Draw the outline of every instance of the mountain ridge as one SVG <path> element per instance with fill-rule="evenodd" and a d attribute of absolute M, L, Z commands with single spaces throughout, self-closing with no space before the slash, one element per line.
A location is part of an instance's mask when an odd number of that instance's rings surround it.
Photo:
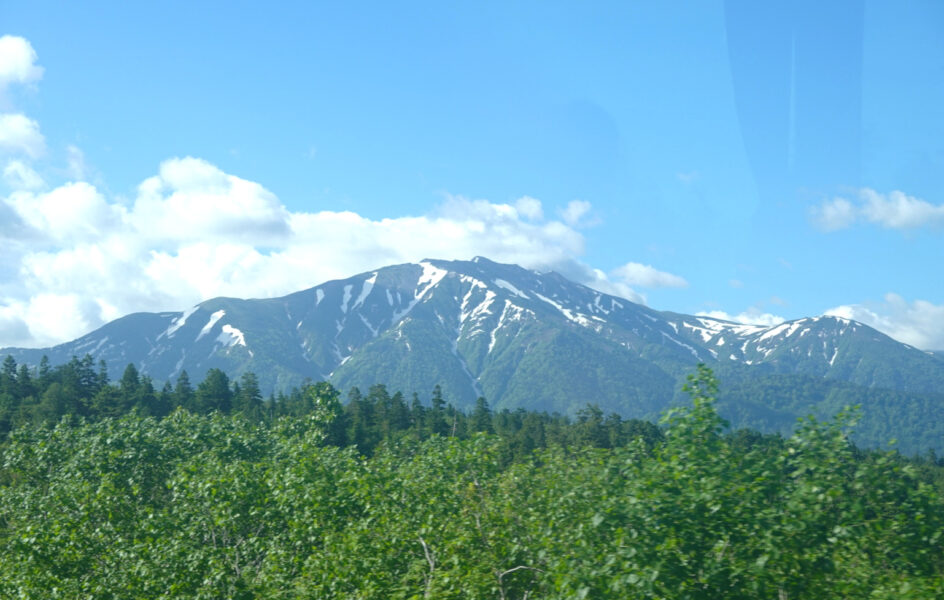
<path fill-rule="evenodd" d="M 807 317 L 768 327 L 740 324 L 709 317 L 663 312 L 577 284 L 554 272 L 542 273 L 477 257 L 470 261 L 426 260 L 389 266 L 328 282 L 281 297 L 265 299 L 213 298 L 181 312 L 133 313 L 77 339 L 48 349 L 0 349 L 21 363 L 36 364 L 45 353 L 54 365 L 87 353 L 106 362 L 114 379 L 128 362 L 158 381 L 172 380 L 185 370 L 197 377 L 216 367 L 235 378 L 247 371 L 255 371 L 265 392 L 290 388 L 308 380 L 328 380 L 341 389 L 383 383 L 394 389 L 425 394 L 437 384 L 456 406 L 467 409 L 482 395 L 497 409 L 520 407 L 572 414 L 589 402 L 630 417 L 653 417 L 679 399 L 678 389 L 685 376 L 701 361 L 738 378 L 797 376 L 836 382 L 837 389 L 852 386 L 867 396 L 880 389 L 921 397 L 944 390 L 944 363 L 939 356 L 902 344 L 861 323 L 834 316 Z"/>

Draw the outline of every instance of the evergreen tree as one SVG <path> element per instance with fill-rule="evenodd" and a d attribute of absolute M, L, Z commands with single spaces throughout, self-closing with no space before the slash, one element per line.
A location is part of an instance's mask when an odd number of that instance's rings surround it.
<path fill-rule="evenodd" d="M 139 385 L 133 397 L 132 407 L 137 410 L 146 415 L 157 415 L 159 411 L 156 405 L 157 401 L 157 395 L 151 379 L 148 375 L 141 376 Z"/>
<path fill-rule="evenodd" d="M 110 379 L 108 375 L 107 365 L 105 361 L 101 359 L 98 364 L 97 387 L 99 390 L 110 384 Z"/>
<path fill-rule="evenodd" d="M 48 356 L 44 355 L 41 358 L 38 369 L 38 377 L 41 388 L 45 388 L 49 384 L 51 373 L 51 368 Z"/>
<path fill-rule="evenodd" d="M 140 385 L 140 375 L 133 363 L 129 363 L 126 367 L 120 380 L 119 385 L 121 391 L 129 401 L 128 404 L 133 404 L 133 399 Z"/>
<path fill-rule="evenodd" d="M 194 402 L 194 392 L 189 379 L 189 375 L 185 369 L 178 376 L 174 390 L 174 398 L 173 402 L 175 406 L 184 408 L 196 413 L 196 406 Z"/>
<path fill-rule="evenodd" d="M 363 397 L 359 389 L 355 386 L 349 391 L 347 408 L 348 418 L 348 425 L 347 442 L 356 446 L 362 454 L 369 455 L 376 444 L 375 440 L 374 415 L 373 408 L 369 400 Z"/>
<path fill-rule="evenodd" d="M 195 403 L 197 412 L 204 414 L 214 411 L 228 413 L 232 408 L 232 394 L 229 379 L 223 371 L 215 368 L 211 368 L 203 381 L 199 384 L 195 393 Z"/>
<path fill-rule="evenodd" d="M 0 393 L 15 394 L 16 392 L 17 368 L 17 364 L 12 355 L 7 355 L 0 370 Z"/>
<path fill-rule="evenodd" d="M 446 403 L 443 397 L 441 388 L 438 383 L 433 390 L 431 401 L 431 408 L 427 413 L 427 429 L 432 434 L 445 436 L 449 430 L 449 426 L 446 422 L 445 407 Z"/>
<path fill-rule="evenodd" d="M 28 366 L 25 364 L 21 364 L 17 372 L 16 385 L 16 393 L 21 400 L 34 395 L 36 391 Z"/>
<path fill-rule="evenodd" d="M 410 426 L 410 412 L 407 406 L 402 393 L 398 390 L 390 399 L 390 407 L 388 413 L 388 418 L 390 425 L 391 432 L 402 432 L 408 430 Z"/>
<path fill-rule="evenodd" d="M 419 398 L 417 393 L 413 391 L 410 409 L 410 427 L 420 438 L 425 437 L 424 433 L 424 429 L 426 422 L 425 408 Z"/>
<path fill-rule="evenodd" d="M 472 430 L 477 432 L 494 433 L 494 429 L 492 425 L 492 416 L 490 408 L 485 398 L 480 396 L 477 400 L 471 419 L 471 426 Z"/>
<path fill-rule="evenodd" d="M 262 395 L 259 386 L 257 376 L 252 372 L 247 372 L 242 375 L 238 384 L 238 391 L 234 391 L 233 409 L 244 414 L 244 415 L 252 420 L 260 420 L 262 416 Z"/>
<path fill-rule="evenodd" d="M 87 414 L 93 418 L 101 418 L 116 417 L 120 416 L 128 411 L 131 405 L 127 396 L 115 386 L 108 385 L 104 387 L 94 396 L 87 403 Z"/>
<path fill-rule="evenodd" d="M 162 417 L 166 416 L 172 412 L 174 408 L 174 393 L 170 382 L 165 382 L 161 390 L 156 396 L 156 402 L 152 411 L 155 416 Z"/>

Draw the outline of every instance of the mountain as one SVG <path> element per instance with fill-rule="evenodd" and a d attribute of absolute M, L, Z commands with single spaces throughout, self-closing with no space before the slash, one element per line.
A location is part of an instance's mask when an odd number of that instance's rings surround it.
<path fill-rule="evenodd" d="M 834 413 L 837 396 L 859 399 L 870 419 L 869 406 L 917 402 L 925 413 L 944 417 L 944 400 L 935 395 L 944 389 L 944 359 L 896 341 L 861 323 L 837 317 L 814 317 L 763 327 L 659 311 L 582 286 L 554 272 L 542 273 L 477 257 L 471 261 L 427 260 L 382 268 L 278 298 L 249 300 L 216 297 L 183 312 L 139 313 L 120 318 L 79 339 L 48 349 L 2 349 L 21 363 L 36 364 L 46 354 L 54 365 L 87 353 L 108 363 L 113 379 L 130 362 L 157 381 L 172 380 L 184 370 L 198 380 L 211 368 L 220 368 L 235 378 L 245 371 L 256 372 L 265 390 L 284 389 L 306 381 L 327 379 L 342 390 L 384 382 L 389 388 L 426 395 L 438 383 L 447 399 L 460 408 L 471 407 L 478 396 L 486 396 L 493 408 L 524 408 L 572 414 L 590 402 L 628 417 L 655 417 L 670 404 L 681 401 L 680 383 L 699 361 L 711 365 L 722 378 L 722 402 L 736 424 L 751 424 L 767 430 L 788 429 L 800 415 Z M 786 403 L 766 393 L 794 385 L 806 391 L 802 399 Z M 934 427 L 921 438 L 937 435 Z"/>

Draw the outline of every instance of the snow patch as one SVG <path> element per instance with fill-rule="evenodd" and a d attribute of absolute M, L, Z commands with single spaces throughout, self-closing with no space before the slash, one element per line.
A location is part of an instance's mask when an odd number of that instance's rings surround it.
<path fill-rule="evenodd" d="M 225 315 L 225 310 L 220 310 L 213 313 L 210 318 L 208 322 L 202 329 L 198 335 L 195 341 L 198 341 L 211 330 L 214 325 Z"/>
<path fill-rule="evenodd" d="M 596 294 L 595 297 L 594 302 L 594 306 L 601 311 L 606 314 L 609 314 L 610 311 L 604 308 L 601 303 L 601 298 L 602 298 L 600 294 Z"/>
<path fill-rule="evenodd" d="M 222 326 L 222 331 L 216 339 L 219 342 L 228 347 L 236 345 L 246 346 L 245 338 L 243 332 L 228 324 Z"/>
<path fill-rule="evenodd" d="M 349 284 L 344 286 L 344 292 L 342 301 L 341 308 L 342 313 L 347 313 L 348 305 L 352 295 L 352 291 L 353 285 Z"/>
<path fill-rule="evenodd" d="M 375 271 L 364 283 L 361 291 L 352 308 L 352 310 L 356 309 L 362 305 L 371 292 L 377 279 L 377 274 Z"/>
<path fill-rule="evenodd" d="M 468 319 L 477 319 L 483 316 L 491 313 L 490 307 L 497 295 L 491 290 L 486 290 L 485 298 L 470 312 L 463 311 L 460 315 L 460 323 L 464 323 Z"/>
<path fill-rule="evenodd" d="M 108 340 L 108 336 L 106 336 L 98 342 L 98 343 L 95 347 L 95 348 L 89 353 L 94 355 Z"/>
<path fill-rule="evenodd" d="M 702 337 L 702 341 L 707 343 L 711 339 L 712 335 L 712 331 L 708 329 L 703 328 L 692 325 L 686 322 L 682 322 L 683 327 L 687 327 L 691 329 Z"/>
<path fill-rule="evenodd" d="M 691 346 L 680 341 L 669 335 L 664 332 L 661 332 L 664 337 L 681 346 L 687 349 L 692 353 L 695 358 L 700 360 L 700 357 L 697 352 L 696 349 Z"/>
<path fill-rule="evenodd" d="M 446 270 L 440 269 L 427 262 L 419 263 L 423 270 L 422 276 L 418 279 L 416 289 L 414 296 L 403 310 L 395 312 L 392 319 L 392 323 L 396 323 L 409 313 L 415 306 L 425 295 L 425 294 L 442 280 L 448 272 Z"/>
<path fill-rule="evenodd" d="M 522 298 L 526 299 L 530 299 L 526 294 L 510 283 L 505 280 L 501 279 L 495 279 L 494 282 L 497 286 L 506 290 Z"/>
<path fill-rule="evenodd" d="M 169 338 L 173 336 L 175 332 L 181 328 L 186 322 L 189 317 L 200 308 L 195 306 L 183 312 L 181 316 L 174 321 L 172 323 L 163 334 L 159 335 L 157 340 L 166 335 Z"/>
<path fill-rule="evenodd" d="M 373 327 L 366 318 L 362 314 L 358 313 L 358 315 L 363 323 L 371 332 L 373 337 L 376 338 L 378 335 L 378 329 Z"/>
<path fill-rule="evenodd" d="M 186 356 L 186 350 L 183 350 L 181 357 L 177 363 L 176 362 L 175 368 L 171 376 L 176 376 L 181 372 Z"/>
<path fill-rule="evenodd" d="M 325 295 L 324 291 L 321 289 L 317 289 L 316 292 L 316 306 L 318 306 L 323 299 L 324 299 Z"/>
<path fill-rule="evenodd" d="M 790 323 L 784 323 L 769 329 L 760 336 L 756 341 L 759 342 L 772 337 L 776 336 L 790 328 Z"/>

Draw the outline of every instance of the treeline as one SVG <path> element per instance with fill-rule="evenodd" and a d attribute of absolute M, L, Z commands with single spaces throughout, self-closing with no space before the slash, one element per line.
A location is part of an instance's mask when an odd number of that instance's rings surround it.
<path fill-rule="evenodd" d="M 891 453 L 860 453 L 848 442 L 848 414 L 827 423 L 806 420 L 789 439 L 742 432 L 728 436 L 715 408 L 716 381 L 703 366 L 690 380 L 691 406 L 669 412 L 655 444 L 638 437 L 610 449 L 602 437 L 538 449 L 522 460 L 507 461 L 505 439 L 482 431 L 461 439 L 459 413 L 450 421 L 448 406 L 424 407 L 424 419 L 436 411 L 441 418 L 402 431 L 430 431 L 429 437 L 385 435 L 374 418 L 376 442 L 370 454 L 328 443 L 338 419 L 352 417 L 326 385 L 307 386 L 295 406 L 301 416 L 251 418 L 242 411 L 199 413 L 179 409 L 160 419 L 135 410 L 117 418 L 85 419 L 65 417 L 53 426 L 24 426 L 9 433 L 0 461 L 0 598 L 126 599 L 221 598 L 561 599 L 934 598 L 944 595 L 944 496 L 922 481 L 916 469 Z M 464 417 L 468 432 L 474 430 L 475 414 Z M 481 426 L 501 422 L 495 415 Z M 407 405 L 406 420 L 417 414 Z M 348 421 L 345 436 L 357 429 Z"/>
<path fill-rule="evenodd" d="M 343 401 L 340 392 L 324 381 L 263 398 L 256 375 L 250 371 L 233 381 L 220 369 L 210 369 L 203 380 L 194 385 L 184 370 L 173 384 L 168 381 L 158 390 L 149 376 L 140 374 L 132 363 L 127 366 L 118 382 L 109 381 L 107 365 L 88 356 L 52 368 L 45 359 L 35 370 L 17 363 L 8 355 L 0 368 L 0 440 L 17 427 L 42 424 L 53 425 L 68 415 L 92 422 L 129 413 L 164 418 L 180 407 L 194 414 L 241 414 L 252 422 L 271 423 L 284 416 L 303 417 L 324 406 L 331 406 L 333 412 L 325 443 L 341 447 L 353 446 L 369 457 L 379 445 L 407 438 L 422 440 L 434 435 L 465 439 L 478 432 L 497 434 L 503 441 L 503 454 L 507 460 L 523 459 L 536 449 L 556 445 L 605 448 L 619 447 L 638 437 L 650 448 L 662 439 L 662 430 L 651 422 L 604 414 L 597 406 L 588 403 L 573 420 L 561 415 L 515 410 L 492 411 L 483 397 L 471 412 L 460 411 L 445 399 L 438 385 L 424 401 L 414 392 L 408 398 L 398 391 L 392 393 L 380 383 L 363 392 L 353 387 Z"/>

